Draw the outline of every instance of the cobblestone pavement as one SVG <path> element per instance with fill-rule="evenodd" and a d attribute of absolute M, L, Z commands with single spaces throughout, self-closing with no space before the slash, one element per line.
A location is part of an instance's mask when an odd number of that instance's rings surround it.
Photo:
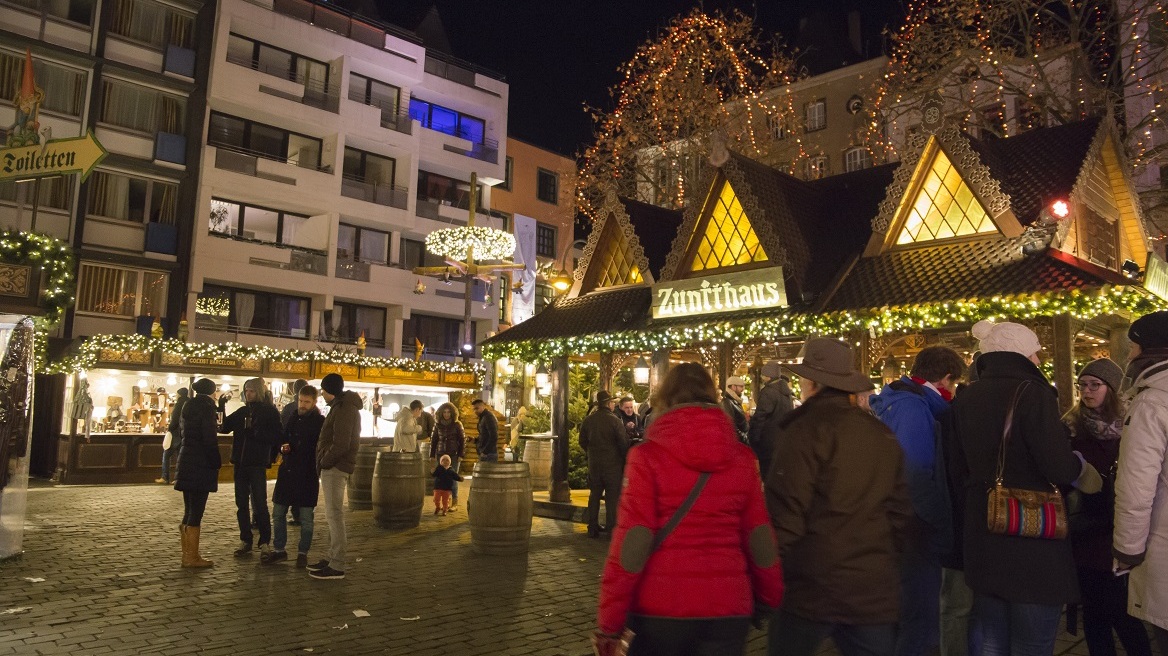
<path fill-rule="evenodd" d="M 444 518 L 425 513 L 418 529 L 389 532 L 375 527 L 371 511 L 347 513 L 350 566 L 343 581 L 314 581 L 290 562 L 260 566 L 257 555 L 237 560 L 231 554 L 237 542 L 230 482 L 211 495 L 203 525 L 202 555 L 217 561 L 213 569 L 198 571 L 180 569 L 179 524 L 182 512 L 181 495 L 166 486 L 53 487 L 41 485 L 30 490 L 24 557 L 0 564 L 0 654 L 381 654 L 464 655 L 489 654 L 586 656 L 607 542 L 588 539 L 580 525 L 535 517 L 528 556 L 480 556 L 472 552 L 465 508 Z M 320 505 L 310 563 L 323 556 L 329 531 Z M 1056 653 L 1087 654 L 1080 641 L 1061 640 Z M 749 654 L 765 654 L 765 635 L 752 631 Z M 289 544 L 295 546 L 297 528 L 290 527 Z M 354 610 L 368 611 L 369 617 L 355 617 Z"/>

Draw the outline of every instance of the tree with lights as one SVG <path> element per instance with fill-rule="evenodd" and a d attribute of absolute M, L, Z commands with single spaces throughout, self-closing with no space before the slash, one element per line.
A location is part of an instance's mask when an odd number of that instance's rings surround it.
<path fill-rule="evenodd" d="M 594 220 L 608 188 L 613 185 L 618 194 L 667 207 L 682 207 L 695 189 L 715 131 L 724 137 L 728 146 L 754 157 L 763 157 L 772 140 L 763 137 L 768 121 L 787 120 L 793 113 L 790 99 L 777 96 L 767 99 L 763 92 L 794 81 L 794 62 L 776 45 L 761 39 L 750 18 L 738 11 L 727 15 L 696 10 L 673 19 L 656 39 L 644 43 L 620 70 L 623 80 L 610 90 L 614 108 L 609 113 L 588 107 L 596 126 L 596 142 L 583 153 L 577 185 L 577 203 L 583 214 Z"/>
<path fill-rule="evenodd" d="M 934 90 L 941 95 L 948 121 L 957 121 L 980 135 L 1007 137 L 1034 127 L 1063 124 L 1111 112 L 1119 124 L 1137 184 L 1146 189 L 1159 178 L 1152 172 L 1168 155 L 1163 139 L 1168 137 L 1158 113 L 1168 80 L 1166 2 L 1153 0 L 911 0 L 905 25 L 891 35 L 892 51 L 884 82 L 874 103 L 869 142 L 873 152 L 893 160 L 919 116 L 915 114 L 922 96 Z M 1151 206 L 1168 199 L 1153 193 Z"/>

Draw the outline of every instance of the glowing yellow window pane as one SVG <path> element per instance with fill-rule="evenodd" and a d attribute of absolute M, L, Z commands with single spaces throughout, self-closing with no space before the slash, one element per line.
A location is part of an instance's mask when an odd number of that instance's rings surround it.
<path fill-rule="evenodd" d="M 896 243 L 901 245 L 994 232 L 996 227 L 961 176 L 943 151 L 937 148 L 931 162 L 922 162 L 921 165 L 926 173 L 913 191 L 915 195 L 906 211 Z"/>
<path fill-rule="evenodd" d="M 585 290 L 643 282 L 638 268 L 635 264 L 636 257 L 624 233 L 614 221 L 610 221 L 605 228 L 597 250 L 593 256 L 592 261 L 600 272 L 599 276 L 595 279 L 595 285 Z"/>
<path fill-rule="evenodd" d="M 692 272 L 715 268 L 733 266 L 767 261 L 767 257 L 761 247 L 759 239 L 735 194 L 730 184 L 726 183 L 715 201 L 698 243 L 691 266 Z"/>

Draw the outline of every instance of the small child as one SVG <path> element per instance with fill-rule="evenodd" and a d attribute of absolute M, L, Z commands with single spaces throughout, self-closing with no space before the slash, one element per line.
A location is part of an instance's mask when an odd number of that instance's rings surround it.
<path fill-rule="evenodd" d="M 433 501 L 435 506 L 434 514 L 445 516 L 451 505 L 452 491 L 454 482 L 464 480 L 456 471 L 450 468 L 451 462 L 450 455 L 442 455 L 437 466 L 432 474 L 435 480 Z"/>

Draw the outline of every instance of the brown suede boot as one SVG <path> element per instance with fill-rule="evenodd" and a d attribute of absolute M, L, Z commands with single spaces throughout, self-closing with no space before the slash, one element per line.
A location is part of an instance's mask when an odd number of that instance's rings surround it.
<path fill-rule="evenodd" d="M 182 554 L 182 563 L 185 565 L 189 558 L 188 553 L 189 552 L 188 541 L 186 537 L 186 532 L 187 526 L 184 524 L 180 524 L 180 535 Z"/>
<path fill-rule="evenodd" d="M 185 548 L 182 567 L 200 568 L 213 566 L 213 562 L 202 558 L 199 553 L 200 527 L 194 526 L 187 526 L 183 535 Z"/>

